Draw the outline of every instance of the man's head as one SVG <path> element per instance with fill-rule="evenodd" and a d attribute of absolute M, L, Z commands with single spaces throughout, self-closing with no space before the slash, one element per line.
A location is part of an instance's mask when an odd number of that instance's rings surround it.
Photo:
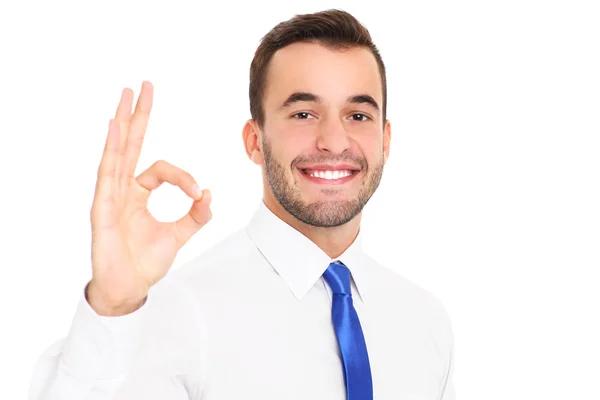
<path fill-rule="evenodd" d="M 247 153 L 255 163 L 263 165 L 266 201 L 272 196 L 286 211 L 300 221 L 313 226 L 329 227 L 343 225 L 359 214 L 378 186 L 389 151 L 390 125 L 386 118 L 386 88 L 385 69 L 378 51 L 365 28 L 350 14 L 336 9 L 312 14 L 299 15 L 276 26 L 262 40 L 256 52 L 250 68 L 250 107 L 252 119 L 245 125 L 244 136 Z"/>

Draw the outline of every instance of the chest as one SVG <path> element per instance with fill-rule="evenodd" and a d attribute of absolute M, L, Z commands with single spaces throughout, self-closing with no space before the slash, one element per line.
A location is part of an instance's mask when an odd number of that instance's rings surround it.
<path fill-rule="evenodd" d="M 224 307 L 218 315 L 214 315 L 209 325 L 209 370 L 204 387 L 203 400 L 243 398 L 278 399 L 312 399 L 345 400 L 345 394 L 342 362 L 331 318 L 331 306 L 326 295 L 309 295 L 301 302 L 253 304 L 237 305 L 235 312 Z M 443 366 L 438 357 L 436 346 L 426 324 L 413 316 L 393 310 L 371 309 L 360 304 L 355 304 L 367 344 L 374 386 L 374 398 L 378 400 L 406 399 L 431 400 L 437 399 L 444 376 Z"/>

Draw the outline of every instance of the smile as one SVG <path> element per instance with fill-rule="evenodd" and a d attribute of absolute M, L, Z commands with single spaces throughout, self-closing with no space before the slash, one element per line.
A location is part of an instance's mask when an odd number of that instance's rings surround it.
<path fill-rule="evenodd" d="M 357 170 L 320 170 L 300 169 L 301 175 L 310 181 L 316 183 L 320 184 L 337 185 L 346 183 L 353 179 L 359 171 Z"/>

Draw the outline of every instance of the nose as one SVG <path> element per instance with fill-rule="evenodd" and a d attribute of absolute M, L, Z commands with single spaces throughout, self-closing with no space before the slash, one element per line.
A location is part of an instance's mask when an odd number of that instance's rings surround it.
<path fill-rule="evenodd" d="M 321 120 L 317 130 L 318 137 L 317 140 L 317 146 L 321 151 L 328 152 L 335 154 L 340 154 L 349 148 L 351 144 L 349 135 L 345 128 L 343 123 L 339 118 L 333 117 L 328 117 Z"/>

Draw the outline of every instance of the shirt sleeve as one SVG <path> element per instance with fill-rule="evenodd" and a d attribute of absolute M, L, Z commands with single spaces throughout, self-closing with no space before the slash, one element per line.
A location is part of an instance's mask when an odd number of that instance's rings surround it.
<path fill-rule="evenodd" d="M 442 395 L 441 400 L 455 400 L 456 398 L 453 380 L 453 376 L 454 366 L 451 357 L 450 364 L 446 378 L 443 390 L 442 391 Z"/>
<path fill-rule="evenodd" d="M 454 338 L 451 320 L 450 319 L 445 308 L 442 303 L 438 301 L 440 313 L 440 320 L 443 340 L 445 352 L 444 362 L 446 371 L 444 380 L 443 380 L 440 400 L 456 400 L 456 396 L 454 386 L 454 366 L 455 362 L 454 349 Z"/>
<path fill-rule="evenodd" d="M 193 398 L 190 393 L 199 391 L 192 384 L 180 379 L 174 379 L 169 369 L 161 370 L 155 367 L 146 369 L 138 367 L 143 364 L 171 365 L 159 351 L 147 351 L 155 348 L 155 342 L 170 340 L 171 346 L 189 346 L 188 342 L 179 344 L 164 334 L 165 330 L 157 323 L 155 331 L 163 332 L 163 336 L 152 341 L 153 336 L 145 331 L 154 329 L 154 325 L 147 325 L 160 317 L 152 307 L 153 296 L 152 290 L 142 306 L 130 314 L 115 317 L 101 316 L 94 311 L 86 300 L 84 290 L 81 296 L 67 337 L 56 342 L 40 356 L 34 367 L 29 390 L 29 400 L 102 400 L 128 398 L 187 400 Z M 171 304 L 159 304 L 156 309 L 172 308 Z"/>

